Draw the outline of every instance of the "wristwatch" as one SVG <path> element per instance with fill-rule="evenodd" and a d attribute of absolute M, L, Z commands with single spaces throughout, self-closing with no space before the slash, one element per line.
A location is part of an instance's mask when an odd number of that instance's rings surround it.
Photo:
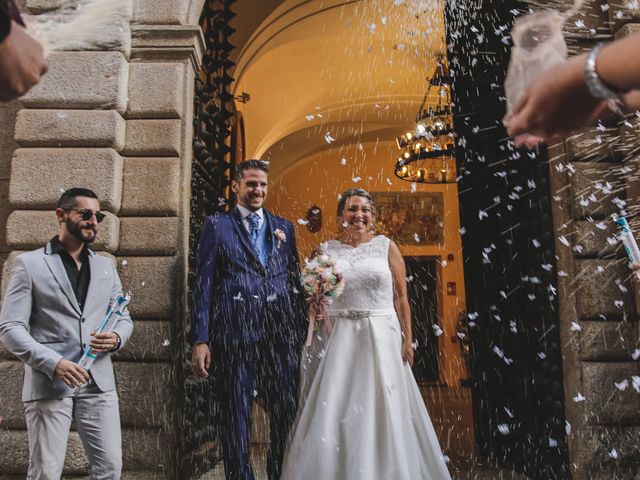
<path fill-rule="evenodd" d="M 621 108 L 625 105 L 622 96 L 626 92 L 614 89 L 603 81 L 598 74 L 596 68 L 596 61 L 599 53 L 604 44 L 601 43 L 595 46 L 587 55 L 584 65 L 584 79 L 591 95 L 595 98 L 607 100 L 611 108 L 617 113 L 622 114 Z"/>

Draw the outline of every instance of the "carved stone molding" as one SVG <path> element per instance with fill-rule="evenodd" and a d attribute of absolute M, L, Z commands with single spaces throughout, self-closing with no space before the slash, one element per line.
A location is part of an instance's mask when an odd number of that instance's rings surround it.
<path fill-rule="evenodd" d="M 132 39 L 132 48 L 131 57 L 132 61 L 141 60 L 190 61 L 195 71 L 199 70 L 202 63 L 202 57 L 205 50 L 205 39 L 199 26 L 163 25 L 132 25 L 131 29 Z"/>

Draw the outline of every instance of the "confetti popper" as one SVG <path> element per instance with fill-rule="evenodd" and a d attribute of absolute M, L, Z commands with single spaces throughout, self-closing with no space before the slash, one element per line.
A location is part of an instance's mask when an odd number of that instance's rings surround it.
<path fill-rule="evenodd" d="M 99 326 L 96 330 L 96 333 L 102 333 L 111 331 L 117 322 L 123 315 L 125 307 L 127 306 L 130 300 L 130 295 L 121 296 L 120 294 L 115 300 L 108 310 L 105 317 L 101 322 Z M 98 355 L 93 353 L 91 347 L 87 345 L 78 363 L 78 365 L 88 371 Z"/>
<path fill-rule="evenodd" d="M 628 223 L 625 217 L 619 217 L 615 218 L 615 223 L 619 226 L 620 230 L 618 237 L 622 241 L 631 264 L 636 264 L 640 265 L 640 250 Z M 640 278 L 640 271 L 636 271 L 635 273 L 639 280 Z"/>

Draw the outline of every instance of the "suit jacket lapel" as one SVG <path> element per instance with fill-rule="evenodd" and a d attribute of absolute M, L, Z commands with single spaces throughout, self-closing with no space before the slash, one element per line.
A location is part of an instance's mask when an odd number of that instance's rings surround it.
<path fill-rule="evenodd" d="M 274 233 L 276 227 L 275 223 L 275 219 L 272 214 L 265 209 L 263 209 L 265 216 L 265 225 L 267 237 L 267 242 L 269 249 L 267 257 L 267 264 L 269 264 L 271 260 L 272 255 L 274 251 L 276 241 Z"/>
<path fill-rule="evenodd" d="M 232 223 L 235 229 L 237 234 L 240 238 L 245 247 L 252 257 L 256 260 L 259 265 L 261 265 L 261 263 L 257 253 L 254 248 L 250 244 L 247 231 L 243 224 L 241 215 L 239 209 L 235 208 L 231 213 L 231 215 L 234 221 Z"/>
<path fill-rule="evenodd" d="M 70 283 L 60 255 L 55 255 L 51 254 L 51 248 L 48 244 L 48 254 L 44 256 L 45 261 L 52 274 L 63 292 L 68 299 L 71 305 L 78 314 L 81 314 L 81 312 L 76 298 Z"/>

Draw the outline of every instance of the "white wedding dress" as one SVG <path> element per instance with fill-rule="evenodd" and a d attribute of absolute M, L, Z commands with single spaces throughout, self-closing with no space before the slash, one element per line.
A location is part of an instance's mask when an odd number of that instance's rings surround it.
<path fill-rule="evenodd" d="M 346 289 L 329 307 L 329 315 L 334 327 L 331 335 L 318 335 L 315 340 L 325 343 L 315 346 L 320 359 L 313 377 L 313 358 L 303 359 L 302 374 L 303 388 L 297 420 L 292 430 L 281 479 L 286 480 L 377 480 L 438 480 L 450 478 L 435 432 L 409 365 L 402 362 L 401 353 L 401 330 L 393 305 L 392 278 L 388 260 L 389 238 L 378 236 L 355 248 L 332 239 L 321 245 L 321 250 L 335 259 L 344 276 Z"/>

